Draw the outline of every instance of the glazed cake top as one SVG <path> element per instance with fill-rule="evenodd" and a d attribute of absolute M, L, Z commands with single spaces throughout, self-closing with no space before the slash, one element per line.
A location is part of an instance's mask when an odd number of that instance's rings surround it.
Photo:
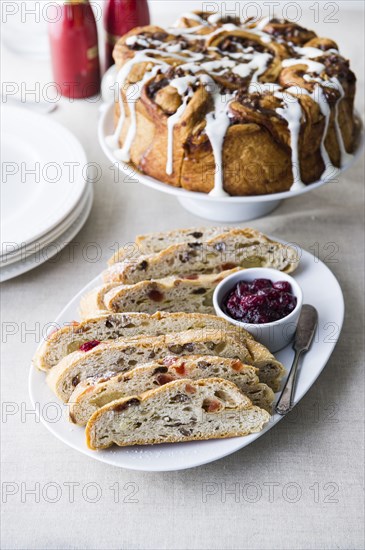
<path fill-rule="evenodd" d="M 203 89 L 211 98 L 211 110 L 206 114 L 204 131 L 209 138 L 217 167 L 212 195 L 224 197 L 222 170 L 222 149 L 226 132 L 232 124 L 264 117 L 275 133 L 275 124 L 284 125 L 288 128 L 293 172 L 293 189 L 300 189 L 303 185 L 300 176 L 298 142 L 301 125 L 306 122 L 302 102 L 313 102 L 317 108 L 315 115 L 326 119 L 321 151 L 326 171 L 336 172 L 325 149 L 324 143 L 331 110 L 335 111 L 335 122 L 341 155 L 341 166 L 350 160 L 344 146 L 337 117 L 337 104 L 353 87 L 356 78 L 349 67 L 348 61 L 339 54 L 337 44 L 330 39 L 317 37 L 315 33 L 289 21 L 268 18 L 257 21 L 222 17 L 217 13 L 192 12 L 183 14 L 173 27 L 166 29 L 152 26 L 134 29 L 117 43 L 114 54 L 119 70 L 117 81 L 121 91 L 127 87 L 125 98 L 120 94 L 120 118 L 114 135 L 109 137 L 109 145 L 117 150 L 119 137 L 126 117 L 124 105 L 125 100 L 132 112 L 131 123 L 123 147 L 114 153 L 122 160 L 128 162 L 130 149 L 136 129 L 133 117 L 136 102 L 146 86 L 150 98 L 157 102 L 168 119 L 169 139 L 167 155 L 166 173 L 171 175 L 173 164 L 173 129 L 196 92 Z M 138 67 L 142 62 L 148 69 L 138 77 Z M 128 94 L 128 85 L 133 85 L 132 100 Z M 168 88 L 169 94 L 163 93 Z"/>

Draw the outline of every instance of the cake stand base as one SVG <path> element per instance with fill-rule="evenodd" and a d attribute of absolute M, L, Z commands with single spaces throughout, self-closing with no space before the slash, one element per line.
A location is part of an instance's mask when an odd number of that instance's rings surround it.
<path fill-rule="evenodd" d="M 182 197 L 178 197 L 178 200 L 184 208 L 195 215 L 205 219 L 220 222 L 227 222 L 229 223 L 242 222 L 262 217 L 268 214 L 278 207 L 282 200 L 276 200 L 260 202 L 234 203 L 229 204 L 225 202 L 194 199 Z"/>

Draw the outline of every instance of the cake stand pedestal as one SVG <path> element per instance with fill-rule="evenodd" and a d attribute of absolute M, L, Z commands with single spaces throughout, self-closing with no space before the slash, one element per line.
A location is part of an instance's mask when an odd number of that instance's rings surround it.
<path fill-rule="evenodd" d="M 195 215 L 205 219 L 218 222 L 231 223 L 242 222 L 263 217 L 271 212 L 279 206 L 282 200 L 276 200 L 261 202 L 255 202 L 241 203 L 243 202 L 222 203 L 218 201 L 209 201 L 201 199 L 197 199 L 184 197 L 178 197 L 179 203 L 188 211 Z"/>

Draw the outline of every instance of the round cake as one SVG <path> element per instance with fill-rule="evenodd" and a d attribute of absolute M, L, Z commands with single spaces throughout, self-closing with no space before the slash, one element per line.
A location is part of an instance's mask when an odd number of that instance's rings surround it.
<path fill-rule="evenodd" d="M 356 124 L 353 108 L 356 78 L 349 66 L 349 62 L 340 55 L 336 43 L 289 21 L 270 19 L 240 21 L 236 18 L 222 18 L 216 13 L 191 12 L 181 17 L 173 27 L 166 29 L 154 26 L 136 28 L 120 39 L 114 50 L 117 73 L 114 134 L 106 139 L 117 158 L 161 182 L 188 190 L 219 196 L 233 195 L 238 196 L 267 194 L 299 189 L 322 178 L 334 176 L 350 159 L 355 144 Z"/>

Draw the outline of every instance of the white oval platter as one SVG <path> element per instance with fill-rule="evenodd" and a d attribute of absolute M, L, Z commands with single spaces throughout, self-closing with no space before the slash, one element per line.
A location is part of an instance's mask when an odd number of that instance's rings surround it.
<path fill-rule="evenodd" d="M 67 406 L 61 405 L 46 384 L 45 373 L 36 370 L 32 365 L 30 372 L 29 383 L 30 394 L 33 404 L 40 413 L 40 419 L 50 432 L 66 444 L 91 458 L 111 465 L 133 470 L 150 471 L 171 471 L 191 468 L 217 460 L 247 446 L 263 435 L 283 418 L 277 414 L 273 415 L 269 423 L 262 432 L 244 437 L 196 442 L 124 448 L 115 447 L 107 450 L 95 452 L 86 447 L 84 429 L 70 424 L 67 419 Z M 294 401 L 296 405 L 312 386 L 325 366 L 335 347 L 341 331 L 344 317 L 344 304 L 343 295 L 339 284 L 335 277 L 325 264 L 306 251 L 298 248 L 301 259 L 299 268 L 293 275 L 302 288 L 304 303 L 312 304 L 317 309 L 319 316 L 318 329 L 310 351 L 304 356 L 300 367 Z M 55 321 L 59 327 L 79 318 L 78 309 L 81 296 L 102 282 L 101 277 L 97 277 L 82 289 L 68 304 Z M 294 353 L 290 345 L 275 355 L 286 368 L 290 368 Z"/>

